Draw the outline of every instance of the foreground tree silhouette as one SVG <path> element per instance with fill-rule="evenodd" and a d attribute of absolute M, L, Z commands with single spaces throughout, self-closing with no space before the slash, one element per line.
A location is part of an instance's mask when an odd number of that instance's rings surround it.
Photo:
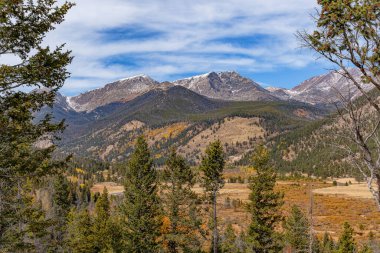
<path fill-rule="evenodd" d="M 172 149 L 163 171 L 163 178 L 165 183 L 162 187 L 162 196 L 164 207 L 164 214 L 168 219 L 169 223 L 168 227 L 164 233 L 164 244 L 167 245 L 167 251 L 171 253 L 182 252 L 195 252 L 201 247 L 200 238 L 202 232 L 200 228 L 202 222 L 200 214 L 196 204 L 197 194 L 191 190 L 195 183 L 195 175 L 190 166 L 186 163 L 185 159 L 176 153 L 175 149 Z"/>
<path fill-rule="evenodd" d="M 265 253 L 280 252 L 283 247 L 278 234 L 275 230 L 275 226 L 282 220 L 280 209 L 283 204 L 283 194 L 274 191 L 276 180 L 276 174 L 268 163 L 268 150 L 261 146 L 256 149 L 253 158 L 253 165 L 258 175 L 251 177 L 249 187 L 251 191 L 249 198 L 250 202 L 247 207 L 248 211 L 251 216 L 251 223 L 248 229 L 247 242 L 247 246 L 250 252 Z"/>
<path fill-rule="evenodd" d="M 43 179 L 46 175 L 54 173 L 54 169 L 62 165 L 51 161 L 51 154 L 54 149 L 54 145 L 34 145 L 45 138 L 50 142 L 54 142 L 56 133 L 64 128 L 63 122 L 56 124 L 51 123 L 49 115 L 39 120 L 33 118 L 33 114 L 47 105 L 52 105 L 57 91 L 62 86 L 69 75 L 65 67 L 72 61 L 70 52 L 64 51 L 63 46 L 52 49 L 42 46 L 42 41 L 46 34 L 63 21 L 65 15 L 72 5 L 68 3 L 58 6 L 55 1 L 49 0 L 32 1 L 18 0 L 1 0 L 0 5 L 0 56 L 10 56 L 16 64 L 0 64 L 0 207 L 0 252 L 32 251 L 37 249 L 41 250 L 41 243 L 36 243 L 36 238 L 44 235 L 33 230 L 36 224 L 32 225 L 33 216 L 38 205 L 34 198 L 34 187 L 25 188 L 27 180 L 33 184 L 36 179 Z M 24 92 L 19 88 L 40 89 L 40 91 Z M 38 221 L 44 221 L 40 217 Z M 48 238 L 44 238 L 47 244 Z"/>
<path fill-rule="evenodd" d="M 124 216 L 124 239 L 126 243 L 126 251 L 139 253 L 154 252 L 158 252 L 158 238 L 160 235 L 160 229 L 162 222 L 160 212 L 161 211 L 159 198 L 157 194 L 158 190 L 158 177 L 151 158 L 147 143 L 141 135 L 137 140 L 134 153 L 130 157 L 127 167 L 124 186 L 125 190 L 124 195 L 124 201 L 121 208 L 122 215 Z"/>
<path fill-rule="evenodd" d="M 224 185 L 223 172 L 225 164 L 225 160 L 224 155 L 223 148 L 220 141 L 218 139 L 217 141 L 210 143 L 208 147 L 206 148 L 205 155 L 202 159 L 200 169 L 203 173 L 202 178 L 202 184 L 211 200 L 213 209 L 213 252 L 216 253 L 218 252 L 218 239 L 217 214 L 217 196 L 219 191 Z"/>

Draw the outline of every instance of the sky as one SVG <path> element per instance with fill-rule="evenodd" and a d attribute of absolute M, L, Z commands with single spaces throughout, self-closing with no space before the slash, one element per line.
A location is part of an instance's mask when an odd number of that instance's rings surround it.
<path fill-rule="evenodd" d="M 71 77 L 66 83 L 62 90 L 65 95 L 74 95 L 103 86 L 107 83 L 126 77 L 142 74 L 146 74 L 159 81 L 171 81 L 213 71 L 235 71 L 265 86 L 272 86 L 290 88 L 313 76 L 327 72 L 328 64 L 322 60 L 316 60 L 317 55 L 306 49 L 302 49 L 294 34 L 299 30 L 312 30 L 314 25 L 311 16 L 317 6 L 315 0 L 186 0 L 75 0 L 76 4 L 67 15 L 66 20 L 47 36 L 45 43 L 51 45 L 66 43 L 66 48 L 71 50 L 75 58 L 69 69 Z"/>

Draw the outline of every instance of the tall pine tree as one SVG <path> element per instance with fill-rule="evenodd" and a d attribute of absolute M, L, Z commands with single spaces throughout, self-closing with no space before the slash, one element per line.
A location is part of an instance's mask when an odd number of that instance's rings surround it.
<path fill-rule="evenodd" d="M 253 157 L 253 165 L 258 175 L 251 177 L 249 187 L 251 191 L 249 198 L 250 202 L 247 207 L 251 217 L 251 223 L 248 229 L 247 241 L 249 252 L 262 253 L 273 253 L 280 252 L 282 248 L 278 233 L 275 230 L 276 225 L 282 220 L 280 209 L 283 204 L 283 194 L 279 192 L 275 192 L 274 189 L 276 181 L 276 174 L 269 165 L 268 150 L 261 146 L 257 148 Z"/>
<path fill-rule="evenodd" d="M 56 133 L 64 128 L 63 122 L 56 124 L 50 122 L 51 116 L 47 115 L 41 119 L 34 119 L 33 114 L 47 105 L 51 106 L 58 90 L 69 75 L 66 68 L 72 59 L 69 52 L 65 52 L 62 45 L 54 49 L 42 45 L 43 40 L 47 33 L 64 20 L 65 15 L 72 5 L 68 2 L 60 6 L 55 1 L 49 0 L 32 1 L 20 0 L 1 0 L 0 5 L 0 56 L 9 56 L 16 60 L 16 64 L 0 64 L 0 71 L 0 211 L 0 252 L 17 252 L 16 248 L 21 249 L 25 247 L 30 251 L 37 250 L 40 244 L 32 243 L 32 239 L 42 234 L 32 230 L 34 220 L 36 220 L 36 205 L 31 200 L 35 194 L 34 187 L 26 187 L 27 182 L 33 183 L 47 175 L 54 173 L 54 169 L 62 164 L 51 161 L 51 155 L 55 145 L 45 146 L 34 144 L 47 139 L 54 142 Z M 21 87 L 32 89 L 41 88 L 37 91 L 27 92 L 22 91 Z"/>
<path fill-rule="evenodd" d="M 137 140 L 134 153 L 130 157 L 127 167 L 124 186 L 125 190 L 124 197 L 124 201 L 121 210 L 124 217 L 125 239 L 127 252 L 135 253 L 158 252 L 158 238 L 160 235 L 160 228 L 162 223 L 160 211 L 161 213 L 160 201 L 158 195 L 158 179 L 157 172 L 154 167 L 147 143 L 141 135 Z"/>
<path fill-rule="evenodd" d="M 95 211 L 93 225 L 92 224 L 96 252 L 106 252 L 110 251 L 112 246 L 111 244 L 110 231 L 111 227 L 110 220 L 110 202 L 108 198 L 108 192 L 106 188 L 104 188 L 103 192 L 97 200 L 95 206 Z"/>
<path fill-rule="evenodd" d="M 65 176 L 61 173 L 55 177 L 54 182 L 53 192 L 52 219 L 53 224 L 51 228 L 53 241 L 51 245 L 50 250 L 56 252 L 62 252 L 65 244 L 65 238 L 66 234 L 68 213 L 70 212 L 70 208 L 73 203 L 72 202 L 70 194 L 70 188 L 69 183 Z"/>
<path fill-rule="evenodd" d="M 217 141 L 210 143 L 206 149 L 205 154 L 202 158 L 200 169 L 203 173 L 202 178 L 202 184 L 210 198 L 212 203 L 213 213 L 212 217 L 213 221 L 213 239 L 212 243 L 213 247 L 213 252 L 216 253 L 218 252 L 218 239 L 219 235 L 218 231 L 217 214 L 217 196 L 220 190 L 224 185 L 223 171 L 225 164 L 225 159 L 223 149 L 221 143 L 218 139 Z"/>
<path fill-rule="evenodd" d="M 306 217 L 299 207 L 295 205 L 293 205 L 289 216 L 284 223 L 285 237 L 286 243 L 290 246 L 293 251 L 298 252 L 305 252 L 305 253 L 309 252 L 310 237 L 309 228 L 309 223 Z"/>
<path fill-rule="evenodd" d="M 90 253 L 97 252 L 95 246 L 94 236 L 92 228 L 93 223 L 92 222 L 91 217 L 86 207 L 85 208 L 77 210 L 73 208 L 70 212 L 68 216 L 68 233 L 67 244 L 69 252 L 82 253 Z"/>
<path fill-rule="evenodd" d="M 200 241 L 201 230 L 200 227 L 202 223 L 198 209 L 196 204 L 197 200 L 197 195 L 191 190 L 195 183 L 195 175 L 190 166 L 186 163 L 185 159 L 176 153 L 175 149 L 172 149 L 163 171 L 163 177 L 164 183 L 162 186 L 162 197 L 164 205 L 164 215 L 168 218 L 169 224 L 164 233 L 164 245 L 166 245 L 167 251 L 171 253 L 184 252 L 195 252 L 201 248 Z"/>

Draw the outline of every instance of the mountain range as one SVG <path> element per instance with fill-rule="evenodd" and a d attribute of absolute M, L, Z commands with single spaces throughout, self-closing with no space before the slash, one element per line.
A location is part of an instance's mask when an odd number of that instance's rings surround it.
<path fill-rule="evenodd" d="M 235 71 L 217 73 L 213 72 L 171 82 L 158 82 L 145 75 L 130 77 L 108 84 L 101 88 L 72 97 L 68 97 L 58 94 L 54 108 L 46 108 L 37 115 L 37 119 L 50 111 L 56 120 L 65 119 L 68 126 L 59 145 L 61 153 L 90 157 L 110 161 L 122 161 L 128 157 L 133 148 L 133 141 L 139 134 L 144 134 L 147 138 L 153 154 L 158 161 L 170 147 L 175 147 L 191 162 L 196 162 L 204 151 L 206 143 L 219 138 L 223 143 L 230 161 L 238 161 L 258 143 L 265 142 L 277 136 L 301 127 L 308 123 L 322 118 L 329 113 L 328 105 L 338 100 L 333 98 L 337 91 L 328 87 L 333 83 L 339 92 L 346 93 L 347 80 L 336 73 L 330 73 L 309 79 L 292 89 L 264 88 L 254 81 L 242 76 Z M 354 69 L 353 74 L 360 76 Z"/>
<path fill-rule="evenodd" d="M 124 103 L 130 101 L 143 94 L 154 89 L 163 89 L 175 86 L 181 86 L 201 95 L 212 99 L 232 101 L 264 101 L 293 100 L 316 105 L 333 103 L 339 100 L 339 92 L 347 96 L 351 89 L 354 97 L 360 92 L 348 85 L 349 81 L 338 72 L 330 72 L 326 74 L 310 78 L 290 90 L 281 88 L 270 87 L 264 88 L 256 82 L 233 71 L 215 73 L 214 72 L 174 81 L 161 83 L 146 75 L 140 75 L 119 80 L 105 85 L 104 87 L 83 93 L 77 96 L 66 98 L 67 106 L 78 112 L 89 112 L 99 107 L 117 102 Z M 360 74 L 358 70 L 352 68 L 351 73 L 360 83 Z"/>

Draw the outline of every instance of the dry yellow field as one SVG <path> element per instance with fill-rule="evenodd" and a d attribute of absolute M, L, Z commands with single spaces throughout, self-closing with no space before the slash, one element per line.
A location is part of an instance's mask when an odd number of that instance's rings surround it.
<path fill-rule="evenodd" d="M 349 222 L 355 230 L 356 237 L 361 238 L 366 238 L 371 230 L 380 240 L 380 214 L 373 200 L 368 197 L 368 192 L 364 193 L 363 185 L 342 186 L 346 193 L 351 191 L 351 194 L 342 194 L 341 187 L 332 187 L 331 183 L 320 182 L 292 181 L 278 181 L 276 189 L 285 193 L 285 204 L 283 209 L 283 213 L 286 217 L 291 206 L 295 204 L 300 206 L 307 214 L 309 210 L 311 201 L 310 194 L 310 186 L 313 190 L 313 228 L 321 237 L 326 230 L 335 238 L 339 236 L 342 226 L 345 221 Z M 220 224 L 233 223 L 235 228 L 243 230 L 248 226 L 250 221 L 249 214 L 246 212 L 244 203 L 247 203 L 249 195 L 248 184 L 231 183 L 227 183 L 220 193 L 218 200 L 219 215 L 221 219 Z M 123 187 L 114 183 L 104 183 L 95 185 L 92 189 L 92 192 L 101 192 L 105 185 L 111 194 L 121 194 L 123 191 Z M 203 189 L 198 185 L 194 187 L 194 191 L 199 194 L 203 194 Z M 357 186 L 363 193 L 358 194 Z M 228 205 L 227 197 L 230 200 Z"/>

